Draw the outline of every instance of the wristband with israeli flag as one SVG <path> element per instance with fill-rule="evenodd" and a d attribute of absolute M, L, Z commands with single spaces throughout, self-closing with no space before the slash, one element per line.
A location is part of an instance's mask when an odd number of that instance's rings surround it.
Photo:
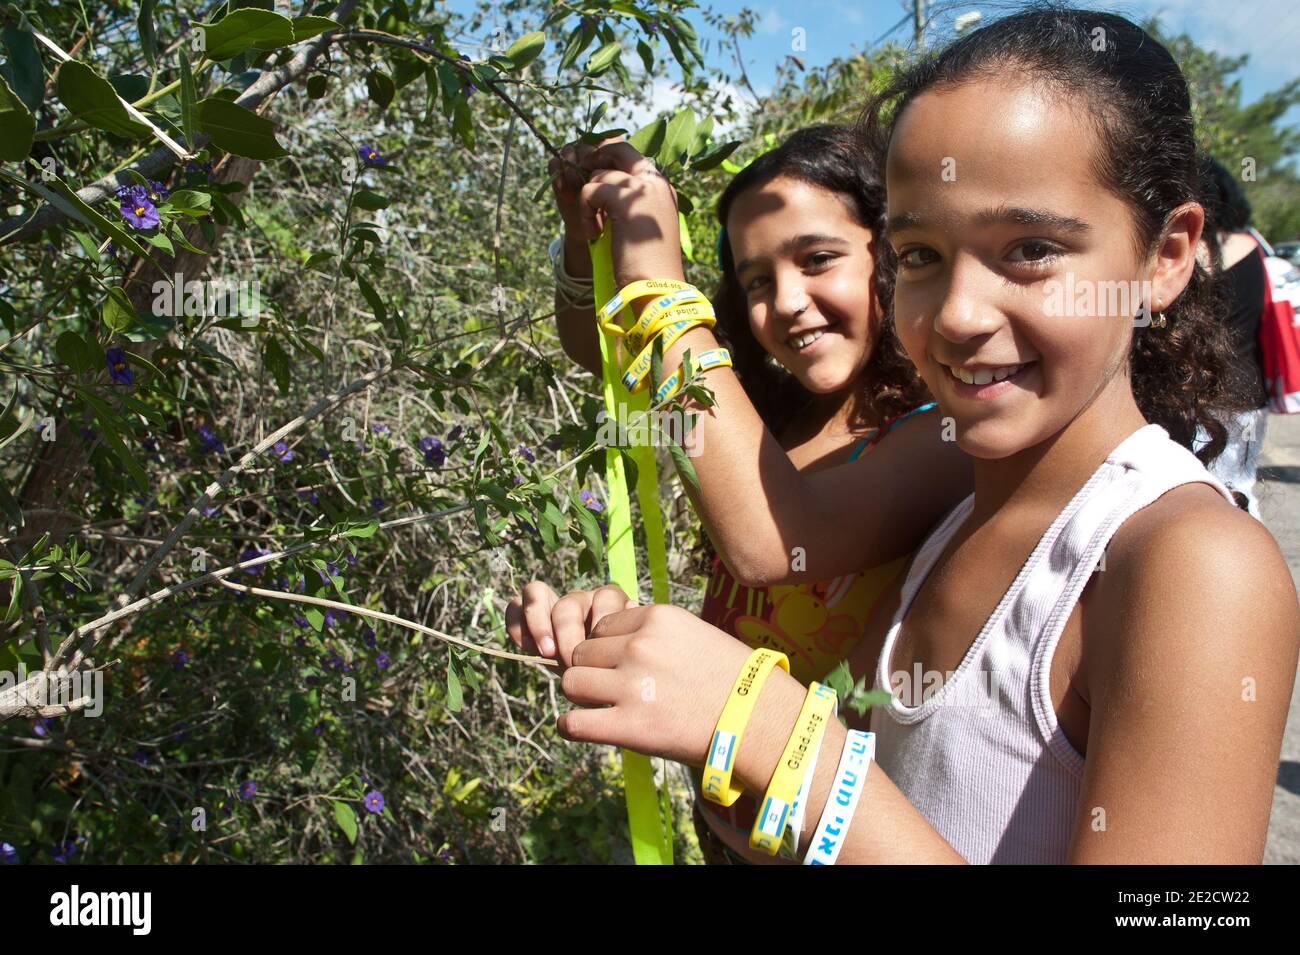
<path fill-rule="evenodd" d="M 800 837 L 803 831 L 808 801 L 818 761 L 824 742 L 824 737 L 819 742 L 810 759 L 796 798 L 791 808 L 789 821 L 784 834 L 780 851 L 781 857 L 794 861 L 799 861 L 798 848 Z"/>
<path fill-rule="evenodd" d="M 705 296 L 688 283 L 675 280 L 661 279 L 649 279 L 633 282 L 621 289 L 595 312 L 597 323 L 610 329 L 613 334 L 623 335 L 624 330 L 612 321 L 631 301 L 651 296 L 661 296 L 665 294 L 690 289 L 703 300 Z"/>
<path fill-rule="evenodd" d="M 719 367 L 733 367 L 732 359 L 728 350 L 724 348 L 706 349 L 697 356 L 690 355 L 690 369 L 686 368 L 687 363 L 684 359 L 680 368 L 672 373 L 661 385 L 654 398 L 654 403 L 658 404 L 674 396 L 682 383 L 696 371 L 704 372 Z"/>
<path fill-rule="evenodd" d="M 774 856 L 780 847 L 790 819 L 792 808 L 804 783 L 809 764 L 820 745 L 829 721 L 835 718 L 837 711 L 837 695 L 831 687 L 815 682 L 810 685 L 802 708 L 763 798 L 749 838 L 749 847 Z"/>
<path fill-rule="evenodd" d="M 875 756 L 876 738 L 875 733 L 850 730 L 847 735 L 833 786 L 818 825 L 803 861 L 804 865 L 834 865 L 844 842 L 863 790 L 870 765 Z"/>
<path fill-rule="evenodd" d="M 736 756 L 744 730 L 751 716 L 761 689 L 775 667 L 779 667 L 789 674 L 789 662 L 786 654 L 760 647 L 752 652 L 741 669 L 717 723 L 703 770 L 701 790 L 702 795 L 711 802 L 726 807 L 733 805 L 744 790 L 730 785 Z"/>

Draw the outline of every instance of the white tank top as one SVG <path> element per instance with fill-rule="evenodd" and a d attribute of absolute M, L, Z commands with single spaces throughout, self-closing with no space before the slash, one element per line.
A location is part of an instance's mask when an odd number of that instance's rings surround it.
<path fill-rule="evenodd" d="M 915 669 L 910 675 L 920 706 L 904 707 L 896 694 L 888 705 L 872 708 L 871 728 L 877 735 L 876 761 L 922 815 L 970 863 L 1064 864 L 1077 813 L 1084 760 L 1061 731 L 1049 692 L 1052 655 L 1066 621 L 1113 534 L 1127 518 L 1176 486 L 1197 482 L 1209 483 L 1232 504 L 1230 493 L 1189 451 L 1171 440 L 1161 426 L 1147 424 L 1121 443 L 1081 488 L 1041 538 L 950 678 L 927 683 Z M 974 495 L 961 502 L 931 534 L 917 553 L 903 585 L 899 610 L 891 623 L 876 667 L 875 688 L 893 691 L 888 669 L 904 615 L 949 540 L 971 513 Z"/>

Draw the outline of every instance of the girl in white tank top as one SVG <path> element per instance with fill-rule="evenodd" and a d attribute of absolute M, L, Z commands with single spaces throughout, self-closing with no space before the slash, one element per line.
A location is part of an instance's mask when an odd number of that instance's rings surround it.
<path fill-rule="evenodd" d="M 935 528 L 902 581 L 882 597 L 849 664 L 900 698 L 870 714 L 876 750 L 830 718 L 799 807 L 822 825 L 805 827 L 796 848 L 806 862 L 1259 862 L 1263 849 L 1300 644 L 1300 610 L 1288 568 L 1264 526 L 1236 508 L 1203 465 L 1224 446 L 1223 414 L 1245 406 L 1208 273 L 1195 260 L 1204 217 L 1188 87 L 1169 51 L 1128 19 L 1094 11 L 1031 8 L 964 35 L 936 57 L 901 73 L 863 118 L 886 173 L 890 249 L 898 262 L 892 309 L 899 340 L 938 402 L 947 433 L 974 461 L 974 491 Z M 632 607 L 620 590 L 609 588 L 511 610 L 509 632 L 522 647 L 533 638 L 529 615 L 548 617 L 557 642 L 574 646 L 562 686 L 575 707 L 560 718 L 566 738 L 618 745 L 700 766 L 748 647 L 676 607 Z M 761 795 L 770 785 L 808 689 L 779 668 L 768 675 L 726 769 L 742 788 Z M 926 486 L 909 495 L 876 493 L 879 512 L 926 506 Z M 1212 439 L 1195 458 L 1188 449 L 1202 426 Z M 927 698 L 930 671 L 952 674 Z M 878 522 L 844 526 L 844 535 L 872 533 Z"/>

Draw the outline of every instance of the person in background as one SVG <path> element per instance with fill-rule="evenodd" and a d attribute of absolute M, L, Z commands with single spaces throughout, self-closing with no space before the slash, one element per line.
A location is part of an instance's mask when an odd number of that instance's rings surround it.
<path fill-rule="evenodd" d="M 1205 235 L 1221 290 L 1223 314 L 1252 399 L 1258 407 L 1239 413 L 1226 422 L 1229 440 L 1224 451 L 1210 466 L 1210 471 L 1232 490 L 1253 517 L 1260 518 L 1259 505 L 1254 492 L 1258 459 L 1264 442 L 1268 399 L 1264 384 L 1259 339 L 1268 276 L 1259 244 L 1248 231 L 1252 211 L 1238 181 L 1221 163 L 1207 156 L 1202 159 L 1204 197 L 1210 223 Z"/>

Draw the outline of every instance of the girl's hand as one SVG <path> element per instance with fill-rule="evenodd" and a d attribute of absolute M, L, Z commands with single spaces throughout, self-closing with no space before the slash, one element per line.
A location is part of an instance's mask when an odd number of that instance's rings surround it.
<path fill-rule="evenodd" d="M 751 651 L 746 645 L 682 609 L 668 605 L 637 606 L 604 616 L 572 650 L 572 664 L 563 674 L 561 686 L 566 697 L 579 706 L 596 708 L 571 710 L 562 714 L 558 724 L 561 735 L 570 740 L 612 744 L 694 765 L 704 764 L 714 729 L 735 680 Z"/>
<path fill-rule="evenodd" d="M 583 237 L 589 241 L 598 238 L 609 223 L 613 225 L 612 255 L 617 284 L 621 287 L 635 280 L 649 278 L 683 279 L 684 275 L 681 257 L 677 199 L 675 189 L 651 161 L 625 142 L 605 143 L 582 158 L 581 165 L 595 171 L 589 182 L 581 189 L 579 207 Z"/>
<path fill-rule="evenodd" d="M 552 156 L 548 162 L 548 171 L 552 178 L 552 187 L 557 209 L 564 223 L 566 235 L 585 242 L 580 205 L 580 196 L 587 179 L 577 170 Z M 576 140 L 564 146 L 560 151 L 561 157 L 574 165 L 591 169 L 583 163 L 599 148 Z M 600 146 L 625 141 L 625 137 L 619 136 L 601 142 Z"/>
<path fill-rule="evenodd" d="M 524 652 L 537 652 L 544 657 L 553 658 L 558 654 L 565 667 L 570 665 L 574 648 L 587 637 L 588 633 L 604 616 L 637 605 L 618 587 L 612 584 L 588 591 L 574 591 L 561 598 L 546 582 L 534 581 L 525 587 L 521 595 L 510 601 L 506 610 L 506 630 L 512 641 Z"/>

